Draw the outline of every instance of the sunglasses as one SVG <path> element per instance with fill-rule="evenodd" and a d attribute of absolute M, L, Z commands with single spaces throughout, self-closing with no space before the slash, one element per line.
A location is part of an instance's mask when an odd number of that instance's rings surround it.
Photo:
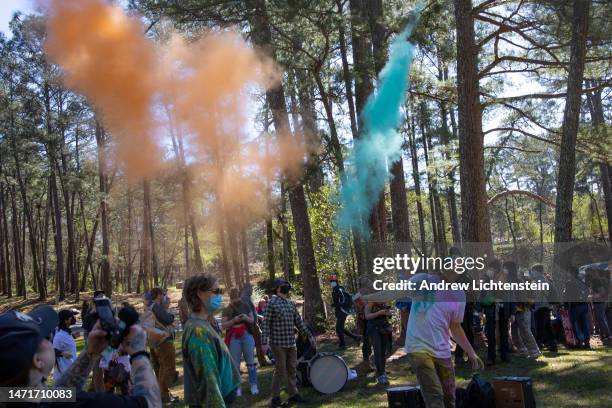
<path fill-rule="evenodd" d="M 217 289 L 212 289 L 210 290 L 213 294 L 218 295 L 223 293 L 221 288 L 215 288 Z"/>

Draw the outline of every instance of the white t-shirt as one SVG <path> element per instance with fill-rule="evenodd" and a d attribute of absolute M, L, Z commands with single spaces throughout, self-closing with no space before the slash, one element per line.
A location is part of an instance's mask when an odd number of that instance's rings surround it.
<path fill-rule="evenodd" d="M 71 357 L 67 358 L 61 356 L 57 357 L 54 373 L 54 381 L 57 382 L 60 377 L 77 359 L 77 349 L 75 340 L 70 333 L 60 329 L 54 336 L 53 341 L 53 345 L 54 349 L 64 352 L 69 352 Z"/>
<path fill-rule="evenodd" d="M 434 357 L 446 359 L 451 357 L 450 338 L 450 322 L 463 322 L 465 303 L 465 292 L 449 290 L 430 292 L 428 297 L 423 298 L 423 293 L 413 296 L 411 309 L 408 322 L 405 344 L 406 353 L 424 352 Z M 440 282 L 440 278 L 430 274 L 420 273 L 409 280 L 419 283 L 423 280 L 430 282 Z"/>

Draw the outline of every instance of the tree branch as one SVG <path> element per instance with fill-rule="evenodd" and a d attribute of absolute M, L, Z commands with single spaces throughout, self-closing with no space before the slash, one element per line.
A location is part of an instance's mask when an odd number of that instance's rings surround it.
<path fill-rule="evenodd" d="M 523 190 L 508 190 L 497 194 L 488 200 L 488 205 L 492 205 L 496 201 L 509 195 L 516 195 L 518 194 L 527 196 L 543 203 L 553 208 L 555 207 L 555 204 L 543 197 L 539 195 L 529 191 Z"/>

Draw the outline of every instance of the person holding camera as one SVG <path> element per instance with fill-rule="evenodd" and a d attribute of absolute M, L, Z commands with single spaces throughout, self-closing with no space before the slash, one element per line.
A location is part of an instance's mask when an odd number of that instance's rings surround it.
<path fill-rule="evenodd" d="M 240 367 L 241 359 L 243 355 L 246 363 L 248 374 L 251 394 L 255 395 L 259 393 L 257 381 L 257 372 L 254 353 L 255 347 L 255 340 L 253 334 L 254 317 L 248 305 L 241 300 L 239 290 L 233 287 L 230 291 L 230 304 L 223 310 L 221 327 L 226 330 L 225 342 L 229 347 L 234 363 L 238 369 Z M 240 386 L 237 390 L 237 396 L 241 396 Z"/>
<path fill-rule="evenodd" d="M 315 338 L 303 321 L 294 303 L 288 298 L 291 285 L 285 279 L 276 279 L 273 284 L 275 294 L 266 309 L 262 326 L 262 350 L 266 353 L 271 347 L 274 357 L 275 367 L 272 385 L 272 399 L 269 406 L 275 407 L 284 405 L 280 398 L 280 389 L 281 381 L 286 377 L 288 385 L 289 403 L 300 403 L 305 402 L 299 394 L 297 387 L 297 351 L 294 331 L 296 327 L 300 333 L 308 337 L 312 348 L 316 347 Z"/>
<path fill-rule="evenodd" d="M 374 351 L 374 358 L 377 375 L 377 382 L 381 385 L 388 385 L 389 381 L 386 373 L 386 369 L 385 365 L 387 356 L 390 353 L 392 345 L 392 328 L 389 319 L 392 315 L 391 307 L 388 304 L 379 302 L 368 302 L 365 306 L 364 312 L 366 323 L 366 332 Z"/>
<path fill-rule="evenodd" d="M 50 338 L 59 321 L 58 315 L 49 305 L 39 305 L 28 314 L 15 311 L 10 311 L 0 315 L 0 359 L 3 363 L 0 367 L 0 387 L 37 387 L 44 388 L 55 363 L 55 353 Z M 132 380 L 134 384 L 131 397 L 102 393 L 83 392 L 83 387 L 94 364 L 100 354 L 109 344 L 108 334 L 97 321 L 89 332 L 86 348 L 82 351 L 76 360 L 55 383 L 53 387 L 76 387 L 76 402 L 56 402 L 51 405 L 57 407 L 140 407 L 159 408 L 161 404 L 159 389 L 145 348 L 146 334 L 138 325 L 132 325 L 119 347 L 129 355 L 132 362 Z"/>

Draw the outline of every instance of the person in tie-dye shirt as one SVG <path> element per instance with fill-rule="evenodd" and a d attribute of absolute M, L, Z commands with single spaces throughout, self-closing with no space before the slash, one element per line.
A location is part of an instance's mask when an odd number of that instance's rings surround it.
<path fill-rule="evenodd" d="M 182 340 L 182 351 L 184 363 L 184 380 L 185 402 L 188 406 L 213 407 L 229 407 L 235 398 L 240 381 L 240 375 L 233 363 L 229 351 L 221 338 L 210 323 L 214 313 L 221 305 L 221 290 L 216 279 L 211 274 L 200 274 L 190 278 L 184 283 L 183 296 L 189 306 L 191 313 L 185 325 Z"/>

